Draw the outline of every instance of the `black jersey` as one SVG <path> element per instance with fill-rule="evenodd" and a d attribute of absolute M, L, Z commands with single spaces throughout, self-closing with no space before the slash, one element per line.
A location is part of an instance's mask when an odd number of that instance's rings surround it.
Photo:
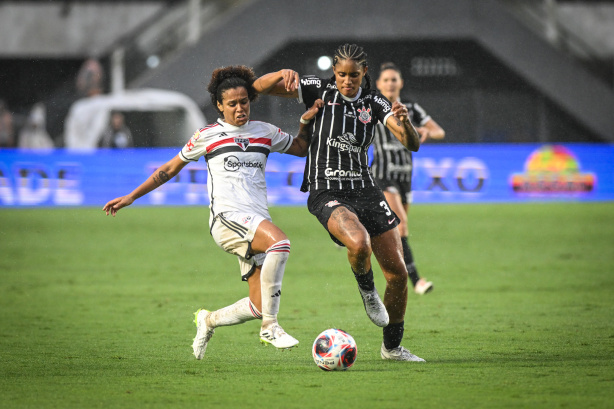
<path fill-rule="evenodd" d="M 410 182 L 412 174 L 412 152 L 405 147 L 385 126 L 378 124 L 375 129 L 373 159 L 371 170 L 374 176 L 379 179 L 388 180 L 396 180 L 402 182 Z M 422 126 L 432 118 L 416 103 L 404 103 L 407 106 L 410 120 L 417 127 Z"/>
<path fill-rule="evenodd" d="M 310 142 L 301 191 L 337 189 L 354 189 L 376 186 L 370 173 L 368 161 L 368 150 L 373 140 L 375 126 L 380 122 L 384 123 L 388 116 L 392 114 L 390 102 L 378 91 L 360 89 L 356 97 L 351 99 L 344 96 L 338 91 L 334 79 L 324 79 L 313 76 L 306 76 L 300 79 L 299 101 L 304 103 L 307 108 L 311 107 L 318 98 L 324 100 L 324 106 L 317 114 L 313 123 L 313 135 Z"/>

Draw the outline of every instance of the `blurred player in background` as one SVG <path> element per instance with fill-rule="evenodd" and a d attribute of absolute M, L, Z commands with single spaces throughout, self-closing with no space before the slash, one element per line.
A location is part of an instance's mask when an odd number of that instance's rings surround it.
<path fill-rule="evenodd" d="M 375 129 L 374 148 L 374 156 L 371 168 L 372 173 L 383 192 L 391 208 L 400 219 L 399 229 L 403 251 L 404 259 L 415 294 L 425 294 L 433 289 L 433 283 L 420 277 L 415 265 L 412 252 L 408 242 L 408 233 L 407 216 L 412 198 L 411 190 L 412 168 L 412 152 L 406 149 L 390 131 L 383 124 L 378 124 Z M 409 117 L 419 134 L 421 144 L 430 139 L 444 139 L 445 131 L 415 102 L 403 102 L 409 113 Z M 400 101 L 400 93 L 404 85 L 400 69 L 392 63 L 384 63 L 380 68 L 380 73 L 376 83 L 378 90 L 391 102 Z"/>
<path fill-rule="evenodd" d="M 234 325 L 255 319 L 262 319 L 260 340 L 281 349 L 291 348 L 300 342 L 284 331 L 277 321 L 284 270 L 290 251 L 290 242 L 284 232 L 272 223 L 268 210 L 265 170 L 267 158 L 271 151 L 303 156 L 306 150 L 308 126 L 301 124 L 298 137 L 294 138 L 273 125 L 264 122 L 250 121 L 250 103 L 258 96 L 252 85 L 255 78 L 253 71 L 246 66 L 233 66 L 214 70 L 208 88 L 211 98 L 220 115 L 217 122 L 197 131 L 183 148 L 178 155 L 157 169 L 153 175 L 131 193 L 108 202 L 103 208 L 106 213 L 115 216 L 118 210 L 131 204 L 138 198 L 157 188 L 175 176 L 190 162 L 195 162 L 203 155 L 207 161 L 208 175 L 208 191 L 210 199 L 210 232 L 216 244 L 229 253 L 238 256 L 242 281 L 247 281 L 250 295 L 229 306 L 212 312 L 202 309 L 195 313 L 197 332 L 193 345 L 193 352 L 197 359 L 203 359 L 209 341 L 216 327 Z M 314 107 L 302 116 L 309 119 L 314 117 L 319 107 Z"/>
<path fill-rule="evenodd" d="M 134 146 L 132 133 L 125 122 L 125 117 L 123 113 L 118 111 L 112 111 L 109 123 L 101 135 L 98 144 L 99 147 L 108 148 L 129 148 Z"/>
<path fill-rule="evenodd" d="M 309 191 L 308 208 L 329 233 L 334 242 L 347 247 L 349 263 L 356 279 L 367 314 L 373 323 L 383 328 L 383 342 L 380 350 L 381 358 L 404 361 L 424 361 L 400 345 L 404 331 L 404 319 L 407 301 L 407 271 L 402 255 L 401 241 L 396 227 L 399 222 L 370 174 L 367 151 L 374 138 L 375 125 L 381 122 L 409 149 L 415 151 L 419 150 L 419 135 L 409 120 L 407 107 L 397 101 L 392 105 L 378 90 L 372 89 L 364 49 L 354 44 L 344 44 L 335 51 L 333 62 L 334 77 L 326 79 L 310 76 L 301 77 L 293 70 L 283 70 L 262 76 L 254 84 L 258 92 L 278 96 L 295 97 L 310 107 L 319 99 L 324 101 L 323 107 L 315 117 L 301 191 Z M 386 287 L 383 305 L 374 284 L 371 257 L 373 251 L 386 278 Z M 365 79 L 365 87 L 360 86 Z"/>

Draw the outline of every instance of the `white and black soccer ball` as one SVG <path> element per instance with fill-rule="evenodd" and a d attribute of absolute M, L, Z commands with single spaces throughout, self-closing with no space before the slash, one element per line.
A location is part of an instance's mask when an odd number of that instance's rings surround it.
<path fill-rule="evenodd" d="M 318 335 L 315 340 L 313 345 L 312 352 L 313 358 L 317 366 L 323 370 L 327 371 L 340 370 L 345 370 L 351 367 L 354 363 L 357 357 L 357 346 L 352 336 L 340 329 L 327 329 Z"/>

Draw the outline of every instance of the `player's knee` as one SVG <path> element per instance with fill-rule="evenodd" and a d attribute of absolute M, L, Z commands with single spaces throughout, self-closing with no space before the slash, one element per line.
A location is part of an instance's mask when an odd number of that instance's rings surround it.
<path fill-rule="evenodd" d="M 368 236 L 364 237 L 360 237 L 356 238 L 346 245 L 351 256 L 360 259 L 368 259 L 371 255 L 372 250 L 371 247 L 371 243 Z"/>
<path fill-rule="evenodd" d="M 399 265 L 382 266 L 383 270 L 385 278 L 386 278 L 387 282 L 393 282 L 402 285 L 407 282 L 408 276 L 407 268 L 403 264 Z"/>

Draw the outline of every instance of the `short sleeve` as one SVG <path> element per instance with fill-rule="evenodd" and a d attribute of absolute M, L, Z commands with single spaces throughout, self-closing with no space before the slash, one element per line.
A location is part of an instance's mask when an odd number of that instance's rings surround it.
<path fill-rule="evenodd" d="M 389 100 L 380 93 L 379 92 L 375 92 L 372 99 L 373 103 L 372 102 L 372 107 L 374 115 L 373 115 L 377 120 L 383 124 L 385 124 L 387 119 L 392 113 L 391 109 L 392 105 Z"/>
<path fill-rule="evenodd" d="M 323 92 L 324 86 L 324 80 L 312 75 L 304 76 L 300 79 L 298 93 L 300 94 L 298 99 L 300 103 L 304 103 L 307 108 L 310 108 L 318 98 L 320 98 Z"/>
<path fill-rule="evenodd" d="M 200 130 L 197 130 L 194 134 L 182 149 L 179 153 L 179 157 L 185 162 L 196 162 L 202 156 L 206 155 L 206 147 Z"/>
<path fill-rule="evenodd" d="M 416 103 L 412 103 L 411 109 L 413 112 L 412 117 L 412 121 L 419 126 L 424 126 L 431 118 L 421 106 Z"/>
<path fill-rule="evenodd" d="M 271 131 L 271 151 L 284 153 L 289 149 L 292 144 L 293 136 L 283 131 L 279 128 L 271 124 L 267 124 Z"/>

